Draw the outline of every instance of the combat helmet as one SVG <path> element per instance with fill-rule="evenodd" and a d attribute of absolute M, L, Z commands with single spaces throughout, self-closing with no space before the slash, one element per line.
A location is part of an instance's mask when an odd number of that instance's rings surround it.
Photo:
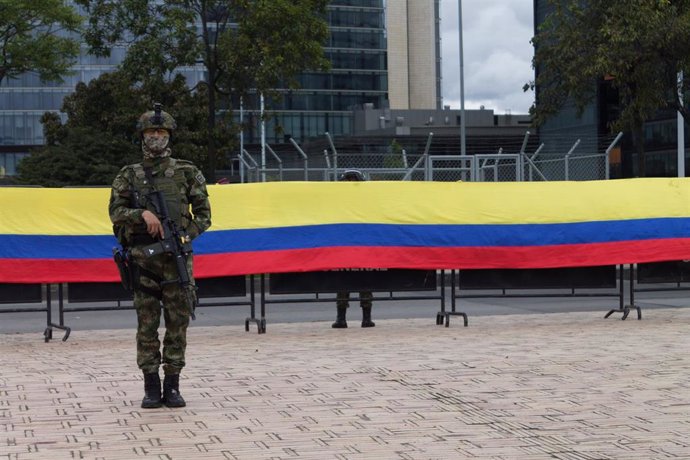
<path fill-rule="evenodd" d="M 362 172 L 358 170 L 352 169 L 348 170 L 347 170 L 342 173 L 339 179 L 341 181 L 364 181 L 366 180 Z"/>
<path fill-rule="evenodd" d="M 141 115 L 137 123 L 137 130 L 140 136 L 141 136 L 146 129 L 166 129 L 171 135 L 177 126 L 175 120 L 170 114 L 162 110 L 162 105 L 159 103 L 154 103 L 154 110 L 148 111 Z"/>

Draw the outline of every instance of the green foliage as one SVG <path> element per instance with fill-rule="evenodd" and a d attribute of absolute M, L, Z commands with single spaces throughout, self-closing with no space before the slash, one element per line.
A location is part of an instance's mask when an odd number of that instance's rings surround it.
<path fill-rule="evenodd" d="M 20 183 L 25 184 L 42 185 L 48 187 L 97 185 L 109 185 L 123 164 L 136 162 L 141 156 L 138 152 L 136 147 L 126 141 L 108 136 L 96 129 L 83 127 L 65 130 L 59 144 L 45 147 L 36 150 L 29 156 L 21 161 L 18 166 L 18 179 Z"/>
<path fill-rule="evenodd" d="M 61 81 L 79 52 L 79 41 L 71 37 L 56 36 L 56 31 L 75 32 L 79 30 L 82 18 L 62 0 L 0 0 L 0 83 L 6 78 L 14 78 L 23 73 L 30 71 L 36 72 L 43 81 Z"/>
<path fill-rule="evenodd" d="M 21 183 L 49 186 L 78 185 L 109 185 L 117 172 L 122 166 L 142 160 L 136 122 L 142 113 L 151 109 L 153 101 L 148 90 L 131 84 L 123 71 L 110 74 L 104 74 L 87 84 L 81 83 L 75 88 L 75 92 L 64 99 L 62 110 L 68 117 L 64 125 L 57 113 L 45 113 L 42 119 L 47 144 L 20 162 L 18 170 Z M 203 169 L 208 166 L 206 147 L 207 98 L 204 89 L 193 93 L 186 88 L 184 78 L 178 77 L 154 90 L 156 100 L 162 102 L 165 110 L 176 118 L 178 129 L 173 133 L 172 142 L 174 156 L 192 161 Z M 219 128 L 215 134 L 222 142 L 220 152 L 226 154 L 233 147 L 234 134 L 231 130 Z"/>
<path fill-rule="evenodd" d="M 223 65 L 223 75 L 218 79 L 223 89 L 234 88 L 245 95 L 252 89 L 267 94 L 274 88 L 294 89 L 298 87 L 296 76 L 304 70 L 325 70 L 329 68 L 330 63 L 324 56 L 323 45 L 328 39 L 328 28 L 325 19 L 326 0 L 255 0 L 234 3 L 239 5 L 244 3 L 245 7 L 236 9 L 235 16 L 238 22 L 238 28 L 228 28 L 218 39 L 218 55 Z"/>
<path fill-rule="evenodd" d="M 525 90 L 536 87 L 538 91 L 535 104 L 530 111 L 536 124 L 540 125 L 560 110 L 568 101 L 572 101 L 581 113 L 584 107 L 593 100 L 598 83 L 605 79 L 617 90 L 620 98 L 619 119 L 610 127 L 616 130 L 630 129 L 637 142 L 641 169 L 644 165 L 641 138 L 642 123 L 659 110 L 667 108 L 681 111 L 688 120 L 688 106 L 678 96 L 677 74 L 681 71 L 689 77 L 690 63 L 690 2 L 662 0 L 550 0 L 554 11 L 547 16 L 532 41 L 535 46 L 534 66 L 537 71 L 536 81 L 525 85 Z M 686 79 L 684 86 L 690 85 L 690 79 Z"/>
<path fill-rule="evenodd" d="M 116 73 L 103 74 L 98 78 L 86 83 L 81 82 L 76 85 L 75 91 L 63 100 L 62 110 L 67 116 L 66 128 L 88 127 L 101 132 L 106 136 L 118 138 L 131 143 L 136 139 L 135 123 L 139 115 L 151 107 L 149 95 L 143 93 L 141 89 L 132 86 L 128 80 L 122 73 Z"/>
<path fill-rule="evenodd" d="M 213 180 L 216 166 L 222 155 L 224 140 L 213 135 L 220 127 L 223 132 L 232 120 L 217 117 L 218 107 L 230 111 L 240 96 L 253 90 L 267 91 L 284 83 L 290 87 L 295 87 L 295 75 L 306 69 L 322 69 L 327 67 L 322 48 L 328 37 L 328 28 L 324 19 L 327 0 L 170 0 L 163 2 L 152 0 L 75 0 L 89 12 L 89 26 L 85 36 L 87 42 L 95 52 L 106 56 L 113 44 L 126 38 L 131 45 L 121 69 L 145 88 L 156 88 L 181 66 L 203 63 L 207 70 L 203 84 L 206 88 L 207 128 L 207 154 L 209 179 Z"/>
<path fill-rule="evenodd" d="M 200 52 L 199 45 L 193 24 L 197 14 L 189 1 L 172 1 L 160 2 L 153 0 L 74 0 L 88 12 L 88 25 L 83 35 L 92 53 L 101 56 L 109 56 L 113 44 L 124 41 L 128 42 L 128 50 L 121 67 L 135 80 L 146 83 L 151 80 L 162 80 L 179 66 L 192 65 Z M 188 4 L 188 8 L 180 8 L 177 4 Z"/>
<path fill-rule="evenodd" d="M 537 124 L 541 124 L 560 109 L 571 98 L 580 111 L 594 98 L 597 83 L 606 77 L 621 96 L 620 120 L 615 128 L 627 127 L 649 117 L 662 108 L 680 108 L 677 96 L 676 74 L 690 64 L 690 3 L 652 0 L 594 0 L 583 2 L 576 0 L 552 1 L 554 12 L 547 17 L 532 41 L 535 46 L 534 66 L 537 71 L 537 80 L 527 86 L 538 87 L 537 101 L 531 111 Z"/>

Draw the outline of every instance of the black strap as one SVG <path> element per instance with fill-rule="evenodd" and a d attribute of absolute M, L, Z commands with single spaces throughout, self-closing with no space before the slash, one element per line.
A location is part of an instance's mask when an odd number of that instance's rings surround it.
<path fill-rule="evenodd" d="M 145 176 L 149 182 L 151 186 L 155 189 L 155 183 L 154 178 L 152 172 L 152 167 L 148 166 L 143 168 L 145 169 L 144 170 Z"/>
<path fill-rule="evenodd" d="M 164 280 L 161 277 L 154 273 L 148 270 L 138 266 L 140 275 L 142 275 L 146 277 L 159 284 Z"/>
<path fill-rule="evenodd" d="M 148 294 L 162 300 L 162 289 L 164 285 L 178 282 L 178 280 L 165 280 L 160 277 L 154 273 L 144 269 L 140 268 L 140 273 L 150 279 L 156 282 L 159 286 L 159 290 L 155 291 L 149 288 L 140 285 L 139 288 L 140 291 Z M 156 191 L 155 183 L 151 167 L 144 167 L 145 176 L 149 182 L 152 189 L 155 193 Z"/>

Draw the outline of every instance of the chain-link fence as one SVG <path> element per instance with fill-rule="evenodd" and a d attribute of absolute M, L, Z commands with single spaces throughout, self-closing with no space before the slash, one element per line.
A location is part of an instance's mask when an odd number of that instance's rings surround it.
<path fill-rule="evenodd" d="M 517 181 L 523 180 L 521 154 L 478 154 L 476 155 L 465 155 L 429 156 L 426 165 L 425 180 L 434 181 L 480 181 L 484 182 Z"/>
<path fill-rule="evenodd" d="M 240 182 L 289 181 L 335 181 L 346 169 L 358 169 L 370 180 L 465 181 L 523 181 L 600 180 L 609 178 L 609 160 L 611 149 L 620 141 L 621 133 L 602 148 L 601 140 L 582 142 L 577 139 L 566 152 L 549 151 L 544 144 L 532 145 L 533 151 L 528 151 L 528 132 L 521 145 L 512 144 L 519 151 L 507 152 L 500 148 L 496 152 L 465 155 L 445 154 L 435 154 L 433 134 L 429 135 L 423 143 L 418 141 L 409 150 L 389 141 L 387 145 L 361 141 L 355 152 L 337 147 L 329 135 L 318 153 L 306 153 L 295 141 L 289 146 L 282 145 L 280 152 L 268 144 L 259 152 L 245 152 L 237 157 L 236 166 L 232 173 L 237 175 Z"/>

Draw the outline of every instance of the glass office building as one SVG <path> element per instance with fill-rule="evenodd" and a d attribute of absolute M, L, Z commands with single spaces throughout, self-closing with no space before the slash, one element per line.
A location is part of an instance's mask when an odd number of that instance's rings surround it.
<path fill-rule="evenodd" d="M 267 143 L 284 143 L 290 136 L 302 140 L 328 132 L 335 135 L 352 133 L 352 108 L 369 102 L 378 108 L 386 106 L 388 97 L 387 70 L 387 51 L 384 0 L 331 0 L 327 10 L 327 18 L 330 28 L 330 36 L 324 50 L 332 65 L 330 71 L 306 73 L 299 77 L 301 88 L 293 91 L 281 90 L 279 99 L 270 107 L 272 116 L 266 124 Z M 0 88 L 0 165 L 8 175 L 12 175 L 19 160 L 26 155 L 30 147 L 43 144 L 43 131 L 40 119 L 45 111 L 59 112 L 64 97 L 72 92 L 77 82 L 87 82 L 115 68 L 124 56 L 125 48 L 115 48 L 109 58 L 99 58 L 87 54 L 85 47 L 77 62 L 63 83 L 41 82 L 35 73 L 27 73 L 16 79 L 4 80 Z M 245 133 L 245 143 L 260 142 L 257 106 L 249 102 L 245 116 L 250 126 Z M 192 85 L 204 78 L 204 68 L 181 69 Z"/>
<path fill-rule="evenodd" d="M 387 104 L 388 92 L 387 51 L 384 0 L 332 0 L 328 6 L 327 17 L 330 30 L 329 39 L 324 51 L 332 66 L 328 72 L 312 72 L 301 75 L 299 79 L 300 89 L 290 91 L 281 89 L 279 100 L 272 102 L 271 117 L 266 124 L 266 142 L 271 143 L 283 143 L 290 137 L 300 141 L 328 132 L 333 135 L 350 134 L 352 130 L 352 108 L 368 103 L 380 108 Z M 249 126 L 245 134 L 245 142 L 257 144 L 260 140 L 256 100 L 246 120 Z"/>
<path fill-rule="evenodd" d="M 599 116 L 594 103 L 585 108 L 582 114 L 578 117 L 577 110 L 573 103 L 567 103 L 560 112 L 547 121 L 544 125 L 539 128 L 539 135 L 545 146 L 544 153 L 553 154 L 565 153 L 579 139 L 597 139 L 601 136 Z M 555 8 L 549 0 L 534 0 L 534 18 L 535 36 L 540 25 Z M 539 88 L 536 87 L 536 99 L 539 100 Z M 537 75 L 540 69 L 535 69 Z"/>
<path fill-rule="evenodd" d="M 611 132 L 610 126 L 618 118 L 619 104 L 618 94 L 609 81 L 603 78 L 594 84 L 595 97 L 579 117 L 574 104 L 566 104 L 558 113 L 539 128 L 540 140 L 548 147 L 543 150 L 544 154 L 554 153 L 563 155 L 578 140 L 589 143 L 598 152 L 604 152 L 616 134 Z M 676 113 L 671 110 L 660 110 L 644 125 L 645 177 L 678 177 L 677 122 Z M 635 177 L 639 175 L 637 156 L 630 134 L 625 131 L 622 140 L 612 151 L 610 159 L 612 178 Z M 536 34 L 539 26 L 554 8 L 549 0 L 534 0 L 534 21 Z M 690 176 L 690 165 L 686 148 L 685 176 Z M 685 129 L 685 145 L 688 146 L 687 123 Z M 539 87 L 535 98 L 539 101 Z"/>

